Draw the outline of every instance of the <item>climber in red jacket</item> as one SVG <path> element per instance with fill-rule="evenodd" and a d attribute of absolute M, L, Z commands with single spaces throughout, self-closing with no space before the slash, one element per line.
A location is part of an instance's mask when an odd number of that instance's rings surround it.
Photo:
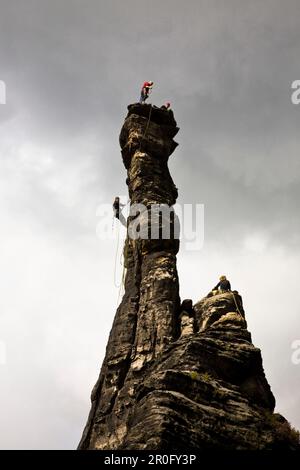
<path fill-rule="evenodd" d="M 144 82 L 141 90 L 140 103 L 141 104 L 145 103 L 146 100 L 149 96 L 149 94 L 152 89 L 153 85 L 153 81 L 148 81 Z"/>

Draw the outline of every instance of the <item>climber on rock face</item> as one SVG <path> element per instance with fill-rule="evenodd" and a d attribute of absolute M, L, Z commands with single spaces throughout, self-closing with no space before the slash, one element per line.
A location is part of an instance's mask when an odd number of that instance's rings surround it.
<path fill-rule="evenodd" d="M 184 335 L 192 334 L 194 331 L 194 321 L 195 313 L 193 309 L 193 304 L 191 299 L 186 299 L 181 303 L 180 310 L 179 318 L 180 320 L 181 336 L 186 336 Z"/>
<path fill-rule="evenodd" d="M 120 203 L 120 199 L 119 197 L 115 197 L 115 199 L 113 203 L 113 207 L 114 215 L 125 227 L 127 226 L 125 217 L 123 215 L 121 211 L 122 211 L 123 207 L 125 207 L 125 204 Z"/>
<path fill-rule="evenodd" d="M 165 110 L 169 110 L 171 105 L 170 102 L 166 102 L 165 104 L 161 106 L 161 109 Z"/>
<path fill-rule="evenodd" d="M 231 291 L 231 285 L 229 281 L 230 280 L 227 280 L 226 276 L 222 275 L 219 279 L 220 279 L 218 284 L 214 287 L 213 291 L 220 289 L 221 292 Z"/>
<path fill-rule="evenodd" d="M 140 103 L 141 104 L 145 103 L 146 100 L 149 96 L 149 94 L 153 87 L 153 81 L 147 81 L 145 82 L 144 82 L 141 90 Z"/>

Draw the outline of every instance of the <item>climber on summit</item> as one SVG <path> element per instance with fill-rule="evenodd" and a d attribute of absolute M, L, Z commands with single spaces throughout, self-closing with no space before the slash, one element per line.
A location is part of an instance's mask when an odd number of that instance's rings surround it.
<path fill-rule="evenodd" d="M 231 285 L 229 281 L 230 280 L 227 280 L 226 276 L 222 275 L 219 279 L 220 279 L 218 284 L 214 287 L 213 291 L 220 289 L 221 292 L 231 291 Z"/>
<path fill-rule="evenodd" d="M 115 197 L 115 199 L 113 203 L 113 207 L 114 215 L 122 224 L 122 225 L 126 227 L 127 225 L 126 220 L 122 213 L 122 210 L 125 206 L 125 204 L 120 203 L 120 199 L 119 197 Z"/>
<path fill-rule="evenodd" d="M 141 90 L 140 103 L 141 104 L 145 103 L 146 100 L 149 96 L 151 89 L 152 91 L 153 85 L 153 81 L 148 81 L 144 82 Z"/>
<path fill-rule="evenodd" d="M 170 102 L 166 102 L 165 104 L 161 106 L 161 109 L 165 110 L 169 110 L 171 105 Z"/>

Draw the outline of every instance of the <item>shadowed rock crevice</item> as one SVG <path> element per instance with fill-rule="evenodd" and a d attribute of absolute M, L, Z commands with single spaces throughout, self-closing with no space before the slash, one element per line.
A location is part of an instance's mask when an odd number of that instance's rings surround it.
<path fill-rule="evenodd" d="M 115 316 L 99 378 L 92 392 L 92 408 L 78 449 L 134 449 L 184 451 L 194 450 L 276 450 L 299 449 L 299 436 L 282 416 L 274 412 L 275 400 L 264 373 L 260 350 L 254 346 L 247 325 L 241 296 L 236 291 L 209 295 L 194 305 L 189 298 L 180 303 L 176 258 L 179 248 L 179 226 L 176 214 L 170 219 L 163 212 L 156 223 L 159 235 L 156 239 L 132 239 L 130 232 L 131 223 L 137 223 L 141 234 L 149 232 L 153 204 L 161 204 L 172 207 L 176 203 L 177 189 L 168 170 L 168 160 L 178 144 L 173 140 L 179 130 L 172 112 L 149 105 L 132 104 L 129 108 L 120 136 L 122 159 L 127 172 L 127 183 L 131 203 L 127 237 L 124 248 L 125 292 Z M 165 240 L 161 234 L 167 227 L 172 235 Z M 134 204 L 144 204 L 139 213 L 134 212 Z"/>

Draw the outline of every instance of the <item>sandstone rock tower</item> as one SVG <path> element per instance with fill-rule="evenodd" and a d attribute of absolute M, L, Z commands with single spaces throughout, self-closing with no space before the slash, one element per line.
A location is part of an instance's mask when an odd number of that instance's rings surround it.
<path fill-rule="evenodd" d="M 191 301 L 186 300 L 180 305 L 176 258 L 180 243 L 175 236 L 177 223 L 175 215 L 171 222 L 163 217 L 159 221 L 160 230 L 168 223 L 171 227 L 171 235 L 168 239 L 156 238 L 134 240 L 128 235 L 123 253 L 127 270 L 125 280 L 125 293 L 116 313 L 99 378 L 92 392 L 92 408 L 78 449 L 158 449 L 187 451 L 191 449 L 285 449 L 297 448 L 297 435 L 282 416 L 274 413 L 275 400 L 264 375 L 260 350 L 253 346 L 246 322 L 241 297 L 236 293 L 226 293 L 207 297 L 193 306 Z M 127 181 L 131 205 L 143 204 L 145 208 L 139 215 L 140 232 L 149 231 L 150 210 L 153 204 L 174 205 L 177 197 L 177 190 L 168 171 L 168 159 L 177 146 L 173 139 L 178 129 L 173 113 L 148 105 L 133 104 L 128 107 L 128 113 L 120 135 L 123 162 L 127 171 Z M 131 213 L 129 220 L 134 222 L 136 215 Z"/>

